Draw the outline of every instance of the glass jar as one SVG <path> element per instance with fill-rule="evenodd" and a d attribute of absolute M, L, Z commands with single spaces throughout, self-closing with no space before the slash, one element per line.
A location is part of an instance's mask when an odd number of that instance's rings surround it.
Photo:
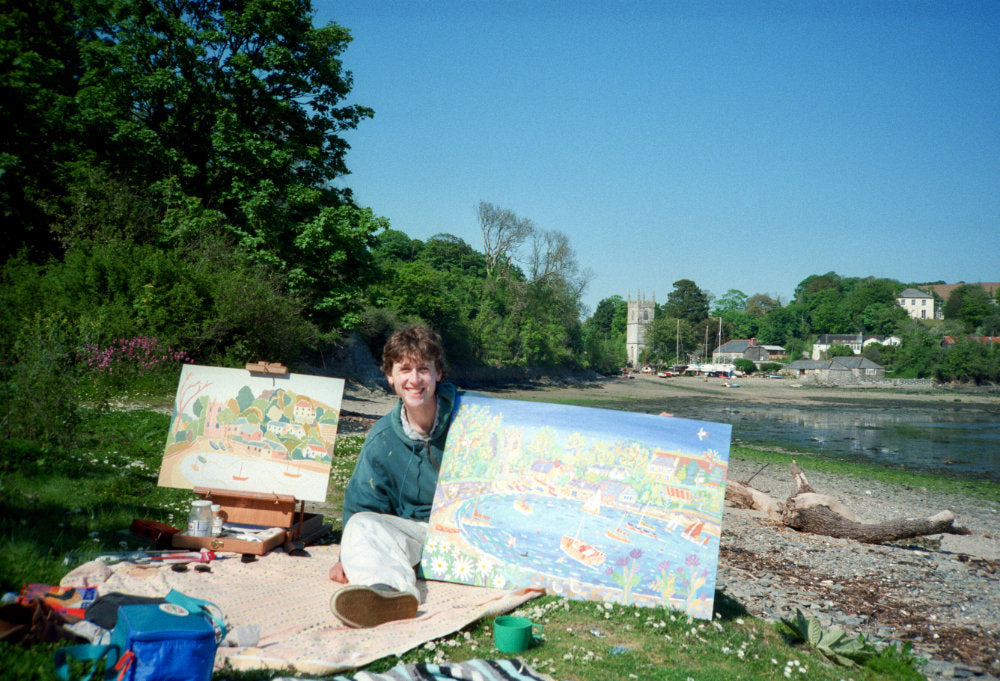
<path fill-rule="evenodd" d="M 212 515 L 211 502 L 207 500 L 196 500 L 192 502 L 191 509 L 189 514 L 187 535 L 197 537 L 207 537 L 211 536 L 212 526 Z"/>
<path fill-rule="evenodd" d="M 212 536 L 217 537 L 221 536 L 223 531 L 224 525 L 227 520 L 227 513 L 222 509 L 220 504 L 212 504 L 211 508 L 212 512 Z"/>

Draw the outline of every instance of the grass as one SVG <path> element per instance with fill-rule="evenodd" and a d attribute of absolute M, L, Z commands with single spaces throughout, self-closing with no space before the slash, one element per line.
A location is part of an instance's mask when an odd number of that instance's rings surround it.
<path fill-rule="evenodd" d="M 56 583 L 70 569 L 63 559 L 69 554 L 85 555 L 144 546 L 126 532 L 132 518 L 144 518 L 176 525 L 184 523 L 192 492 L 157 487 L 157 475 L 169 416 L 149 411 L 117 412 L 86 412 L 72 448 L 59 448 L 27 442 L 2 441 L 0 477 L 0 589 L 16 592 L 26 582 Z M 561 680 L 645 679 L 719 681 L 794 678 L 827 680 L 920 679 L 909 654 L 891 646 L 864 667 L 852 669 L 833 666 L 797 642 L 783 626 L 750 617 L 737 602 L 717 592 L 713 621 L 692 620 L 669 611 L 545 597 L 528 602 L 517 611 L 543 626 L 543 644 L 519 656 L 537 669 Z M 491 620 L 487 619 L 402 655 L 376 661 L 365 669 L 379 673 L 401 663 L 501 657 L 492 647 Z M 30 680 L 52 679 L 52 644 L 24 649 L 0 641 L 0 655 L 5 661 L 0 677 Z M 361 437 L 338 437 L 327 507 L 340 509 L 342 492 L 360 449 Z M 738 446 L 732 454 L 765 463 L 786 464 L 792 454 Z M 870 477 L 871 468 L 810 458 L 807 468 Z M 938 478 L 884 470 L 885 481 L 921 486 L 937 484 Z M 282 672 L 218 670 L 213 678 L 241 681 L 272 678 Z M 949 481 L 943 484 L 953 491 L 996 498 L 996 490 Z"/>

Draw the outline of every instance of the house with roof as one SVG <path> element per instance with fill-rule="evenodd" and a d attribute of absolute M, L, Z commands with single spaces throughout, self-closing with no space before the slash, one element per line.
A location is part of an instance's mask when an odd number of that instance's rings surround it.
<path fill-rule="evenodd" d="M 895 336 L 868 335 L 860 334 L 823 334 L 814 342 L 811 356 L 811 360 L 820 360 L 827 351 L 836 344 L 842 344 L 850 347 L 855 355 L 860 355 L 864 348 L 872 344 L 899 346 L 902 340 Z"/>
<path fill-rule="evenodd" d="M 713 364 L 730 364 L 737 359 L 748 359 L 757 363 L 772 361 L 786 357 L 784 348 L 776 345 L 760 345 L 755 337 L 750 339 L 737 339 L 731 340 L 715 349 L 712 355 Z"/>
<path fill-rule="evenodd" d="M 907 288 L 897 295 L 897 302 L 907 313 L 911 318 L 918 319 L 935 319 L 935 300 L 933 296 L 920 290 L 913 288 Z"/>
<path fill-rule="evenodd" d="M 836 357 L 829 360 L 797 360 L 790 363 L 786 366 L 786 370 L 795 378 L 802 380 L 810 380 L 817 383 L 839 385 L 858 385 L 867 382 L 882 380 L 885 376 L 885 369 L 880 365 L 862 356 Z"/>

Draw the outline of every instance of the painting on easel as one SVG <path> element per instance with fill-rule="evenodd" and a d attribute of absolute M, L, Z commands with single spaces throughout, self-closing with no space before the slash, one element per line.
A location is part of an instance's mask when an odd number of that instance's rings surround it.
<path fill-rule="evenodd" d="M 537 587 L 572 598 L 648 606 L 665 606 L 702 619 L 711 619 L 732 426 L 725 424 L 601 409 L 470 396 L 462 396 L 449 433 L 430 519 L 421 567 L 426 578 L 500 588 Z"/>
<path fill-rule="evenodd" d="M 158 482 L 160 486 L 180 488 L 200 487 L 247 492 L 287 494 L 304 501 L 325 501 L 344 387 L 343 379 L 303 375 L 262 376 L 238 369 L 185 365 L 182 370 Z"/>

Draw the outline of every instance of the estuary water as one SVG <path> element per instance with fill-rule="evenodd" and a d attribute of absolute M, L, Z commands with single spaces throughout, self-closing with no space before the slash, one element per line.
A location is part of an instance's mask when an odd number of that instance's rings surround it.
<path fill-rule="evenodd" d="M 666 409 L 676 416 L 731 424 L 733 442 L 751 445 L 773 445 L 791 450 L 814 452 L 823 456 L 876 463 L 897 468 L 1000 481 L 1000 414 L 995 407 L 986 409 L 981 405 L 903 404 L 888 402 L 876 406 L 834 403 L 800 405 L 736 403 L 702 397 L 686 398 L 670 398 L 668 407 L 662 401 L 643 403 L 642 410 L 653 412 Z"/>

